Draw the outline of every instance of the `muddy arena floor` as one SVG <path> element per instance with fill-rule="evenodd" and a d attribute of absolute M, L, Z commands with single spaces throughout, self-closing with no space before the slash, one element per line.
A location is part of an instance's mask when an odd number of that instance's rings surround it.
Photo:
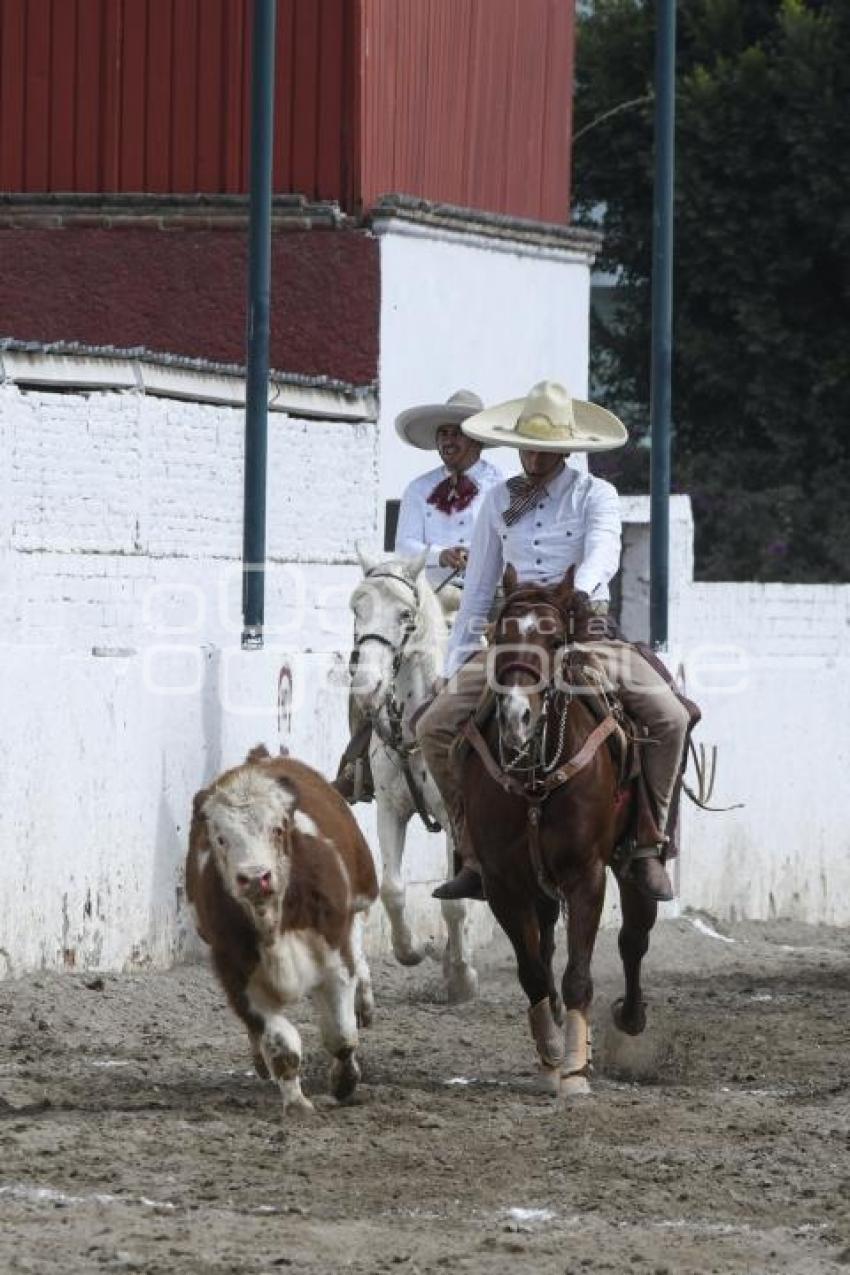
<path fill-rule="evenodd" d="M 339 1109 L 323 1094 L 327 1069 L 306 1004 L 295 1017 L 306 1041 L 306 1091 L 318 1099 L 315 1117 L 283 1125 L 275 1087 L 254 1078 L 243 1033 L 205 967 L 122 975 L 38 975 L 0 983 L 0 1271 L 71 1275 L 100 1271 L 185 1272 L 464 1272 L 475 1275 L 617 1272 L 825 1272 L 850 1270 L 850 933 L 780 924 L 723 928 L 725 942 L 686 918 L 659 925 L 646 967 L 651 1026 L 642 1042 L 627 1049 L 608 1026 L 610 1002 L 621 992 L 614 933 L 601 935 L 595 964 L 597 1069 L 594 1095 L 565 1107 L 531 1093 L 532 1051 L 510 953 L 500 942 L 481 955 L 481 998 L 471 1006 L 445 1007 L 437 964 L 403 970 L 388 959 L 373 962 L 379 1017 L 362 1040 L 363 1083 L 357 1104 Z"/>

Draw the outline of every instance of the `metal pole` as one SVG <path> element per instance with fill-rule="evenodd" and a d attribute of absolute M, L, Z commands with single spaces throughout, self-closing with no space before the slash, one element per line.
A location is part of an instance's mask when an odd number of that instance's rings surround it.
<path fill-rule="evenodd" d="M 263 645 L 265 564 L 267 444 L 270 309 L 271 217 L 273 150 L 276 0 L 254 0 L 251 141 L 251 168 L 247 329 L 246 411 L 243 536 L 243 649 L 260 649 Z"/>
<path fill-rule="evenodd" d="M 669 556 L 669 524 L 672 343 L 672 282 L 673 278 L 675 51 L 676 13 L 674 0 L 657 0 L 655 79 L 655 174 L 653 228 L 651 397 L 651 511 L 650 566 L 650 641 L 654 649 L 666 649 L 668 636 Z"/>

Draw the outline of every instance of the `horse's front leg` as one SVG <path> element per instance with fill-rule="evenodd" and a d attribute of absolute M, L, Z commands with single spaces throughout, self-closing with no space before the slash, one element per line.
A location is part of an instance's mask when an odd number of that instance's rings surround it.
<path fill-rule="evenodd" d="M 646 1006 L 642 996 L 640 974 L 642 960 L 649 946 L 649 935 L 657 917 L 657 903 L 645 897 L 629 881 L 621 881 L 620 894 L 623 921 L 617 940 L 625 977 L 625 996 L 613 1006 L 612 1012 L 615 1024 L 622 1031 L 632 1035 L 639 1035 L 646 1027 Z"/>
<path fill-rule="evenodd" d="M 568 1098 L 590 1093 L 589 1080 L 591 1057 L 589 1017 L 593 994 L 591 962 L 605 896 L 605 866 L 598 859 L 584 876 L 567 890 L 567 918 L 568 961 L 562 986 L 566 1015 L 566 1053 L 562 1070 L 561 1095 Z"/>
<path fill-rule="evenodd" d="M 443 968 L 449 1003 L 460 1003 L 474 999 L 478 992 L 478 977 L 472 962 L 472 945 L 469 929 L 468 904 L 462 900 L 441 900 L 441 911 L 447 930 L 447 942 L 443 958 Z M 452 833 L 446 832 L 446 841 L 449 877 L 454 874 L 455 851 Z"/>
<path fill-rule="evenodd" d="M 537 902 L 537 912 L 540 930 L 540 944 L 541 958 L 547 970 L 550 1002 L 554 1019 L 559 1026 L 564 1026 L 564 1009 L 562 999 L 555 986 L 552 964 L 555 946 L 555 930 L 560 910 L 558 902 L 546 896 L 540 896 Z"/>
<path fill-rule="evenodd" d="M 377 829 L 383 864 L 381 886 L 381 897 L 390 923 L 392 948 L 397 961 L 406 966 L 415 966 L 423 960 L 424 952 L 415 947 L 412 934 L 405 915 L 405 903 L 406 893 L 402 873 L 402 862 L 408 818 L 401 816 L 388 799 L 378 792 Z"/>
<path fill-rule="evenodd" d="M 540 1061 L 540 1077 L 544 1091 L 557 1095 L 561 1087 L 561 1074 L 564 1061 L 564 1040 L 562 1028 L 555 1021 L 550 994 L 552 979 L 541 946 L 541 933 L 537 907 L 533 899 L 520 896 L 515 882 L 503 884 L 487 880 L 487 899 L 493 913 L 510 940 L 516 954 L 518 979 L 529 1001 L 529 1025 Z"/>

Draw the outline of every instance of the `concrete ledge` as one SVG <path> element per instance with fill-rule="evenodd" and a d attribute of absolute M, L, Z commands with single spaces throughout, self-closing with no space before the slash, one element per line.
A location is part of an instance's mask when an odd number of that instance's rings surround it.
<path fill-rule="evenodd" d="M 46 343 L 0 341 L 0 380 L 26 388 L 60 389 L 135 390 L 149 395 L 236 407 L 245 406 L 245 370 L 236 366 L 157 354 L 146 350 L 112 350 L 108 348 Z M 352 385 L 330 378 L 274 373 L 270 375 L 269 410 L 300 417 L 329 420 L 376 421 L 379 407 L 374 387 Z"/>
<path fill-rule="evenodd" d="M 449 204 L 435 203 L 398 194 L 384 196 L 369 213 L 367 223 L 379 234 L 392 230 L 403 234 L 405 225 L 409 227 L 408 233 L 440 232 L 460 237 L 486 240 L 489 248 L 502 246 L 514 251 L 533 248 L 535 256 L 545 253 L 553 253 L 590 265 L 601 247 L 602 236 L 586 229 L 509 216 Z"/>
<path fill-rule="evenodd" d="M 0 194 L 0 229 L 130 228 L 168 231 L 207 229 L 247 231 L 250 204 L 247 195 L 80 194 L 59 192 L 42 194 Z M 311 201 L 302 195 L 288 194 L 274 197 L 272 205 L 272 231 L 359 228 L 358 220 L 343 213 L 336 201 Z"/>

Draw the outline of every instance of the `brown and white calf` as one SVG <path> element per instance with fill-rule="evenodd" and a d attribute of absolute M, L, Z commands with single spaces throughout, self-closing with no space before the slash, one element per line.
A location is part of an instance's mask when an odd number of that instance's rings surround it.
<path fill-rule="evenodd" d="M 286 1008 L 310 993 L 319 1005 L 322 1041 L 332 1057 L 330 1089 L 340 1102 L 352 1096 L 360 1075 L 356 1057 L 358 1022 L 368 1026 L 374 1007 L 370 976 L 361 941 L 363 915 L 379 894 L 371 853 L 345 801 L 315 770 L 291 758 L 271 758 L 264 748 L 256 748 L 244 764 L 226 772 L 195 797 L 186 870 L 187 894 L 200 936 L 211 946 L 213 966 L 233 1009 L 246 1025 L 258 1074 L 277 1080 L 285 1109 L 312 1109 L 300 1086 L 301 1044 L 299 1033 L 285 1015 Z"/>

